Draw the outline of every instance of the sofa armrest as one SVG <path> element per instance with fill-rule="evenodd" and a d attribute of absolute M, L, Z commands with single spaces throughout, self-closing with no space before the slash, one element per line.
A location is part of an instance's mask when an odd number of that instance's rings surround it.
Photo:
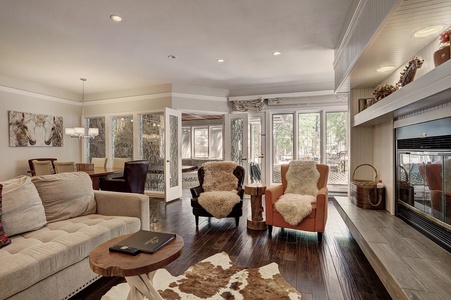
<path fill-rule="evenodd" d="M 150 229 L 149 197 L 143 194 L 100 191 L 94 191 L 98 214 L 112 216 L 125 216 L 136 217 L 141 220 L 141 229 L 146 230 Z"/>

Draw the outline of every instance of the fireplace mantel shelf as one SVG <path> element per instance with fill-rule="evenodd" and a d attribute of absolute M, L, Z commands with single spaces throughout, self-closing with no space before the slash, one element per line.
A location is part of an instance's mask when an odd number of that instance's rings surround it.
<path fill-rule="evenodd" d="M 448 102 L 451 98 L 451 61 L 448 61 L 415 80 L 394 93 L 376 103 L 370 107 L 359 113 L 354 116 L 352 124 L 353 127 L 362 126 L 371 126 L 383 123 L 394 119 L 399 116 L 411 113 L 418 110 L 425 109 Z"/>

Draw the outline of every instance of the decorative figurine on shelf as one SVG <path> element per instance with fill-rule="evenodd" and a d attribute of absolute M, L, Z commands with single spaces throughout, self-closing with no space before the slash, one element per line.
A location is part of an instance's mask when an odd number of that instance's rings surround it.
<path fill-rule="evenodd" d="M 409 62 L 408 64 L 401 73 L 401 76 L 397 84 L 398 88 L 400 88 L 404 86 L 413 81 L 417 70 L 418 69 L 423 65 L 424 59 L 419 56 L 414 56 Z"/>
<path fill-rule="evenodd" d="M 439 36 L 440 44 L 439 42 L 440 48 L 440 49 L 435 52 L 434 55 L 434 63 L 436 67 L 440 65 L 450 59 L 451 53 L 450 54 L 451 49 L 450 44 L 451 29 L 447 29 L 447 30 L 440 34 Z"/>
<path fill-rule="evenodd" d="M 376 101 L 378 101 L 386 97 L 394 92 L 398 90 L 398 87 L 390 84 L 386 84 L 382 85 L 379 85 L 374 89 L 373 94 L 375 97 Z"/>

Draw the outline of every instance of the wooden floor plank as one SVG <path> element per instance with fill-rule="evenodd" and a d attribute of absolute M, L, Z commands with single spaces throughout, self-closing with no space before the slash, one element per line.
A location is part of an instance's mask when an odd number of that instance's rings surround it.
<path fill-rule="evenodd" d="M 166 204 L 162 201 L 151 199 L 150 206 L 151 216 L 150 220 L 151 230 L 176 232 L 185 240 L 185 246 L 181 257 L 165 268 L 173 275 L 178 276 L 192 265 L 216 253 L 226 251 L 234 263 L 250 267 L 260 267 L 273 262 L 277 263 L 282 276 L 301 293 L 303 300 L 352 299 L 385 300 L 390 298 L 382 283 L 377 277 L 370 264 L 350 233 L 335 207 L 333 197 L 329 202 L 328 221 L 322 242 L 318 243 L 316 233 L 305 232 L 274 227 L 271 235 L 265 230 L 258 231 L 247 229 L 247 220 L 250 201 L 247 197 L 244 202 L 243 213 L 237 228 L 234 219 L 216 219 L 200 218 L 200 225 L 196 228 L 190 204 L 190 190 L 183 190 L 183 198 Z M 70 300 L 98 300 L 112 286 L 124 280 L 120 278 L 104 278 L 96 282 L 75 296 Z"/>

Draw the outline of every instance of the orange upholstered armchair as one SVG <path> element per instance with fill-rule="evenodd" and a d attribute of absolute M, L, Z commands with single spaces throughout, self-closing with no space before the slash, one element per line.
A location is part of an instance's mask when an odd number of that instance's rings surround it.
<path fill-rule="evenodd" d="M 316 196 L 316 201 L 312 203 L 312 212 L 306 217 L 296 226 L 291 225 L 285 221 L 284 217 L 277 211 L 275 204 L 285 192 L 287 188 L 286 174 L 290 165 L 286 164 L 281 166 L 281 172 L 282 184 L 268 188 L 265 192 L 265 198 L 266 222 L 268 226 L 269 233 L 272 234 L 272 226 L 295 229 L 313 232 L 317 232 L 318 241 L 322 241 L 322 233 L 324 232 L 327 219 L 328 205 L 328 192 L 327 185 L 329 170 L 328 165 L 320 164 L 316 164 L 316 167 L 320 175 L 317 185 L 319 191 Z"/>

